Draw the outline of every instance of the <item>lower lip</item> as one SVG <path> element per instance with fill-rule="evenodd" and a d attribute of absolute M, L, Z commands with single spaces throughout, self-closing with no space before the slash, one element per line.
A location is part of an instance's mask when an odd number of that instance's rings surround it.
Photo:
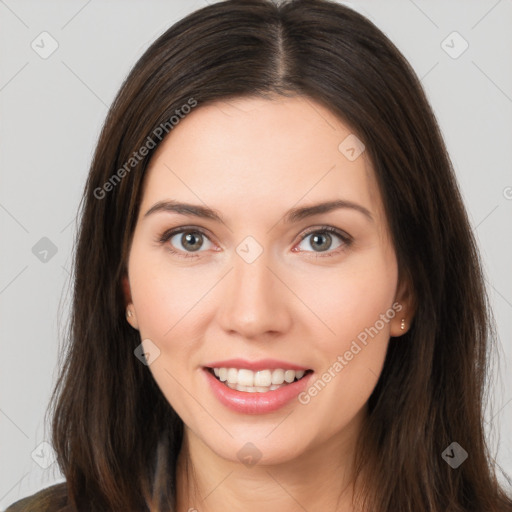
<path fill-rule="evenodd" d="M 309 382 L 313 372 L 306 375 L 301 379 L 278 389 L 262 393 L 258 392 L 249 393 L 232 389 L 217 379 L 207 368 L 203 369 L 210 386 L 214 394 L 223 405 L 236 412 L 247 414 L 263 414 L 276 411 L 290 402 L 299 394 L 307 388 Z"/>

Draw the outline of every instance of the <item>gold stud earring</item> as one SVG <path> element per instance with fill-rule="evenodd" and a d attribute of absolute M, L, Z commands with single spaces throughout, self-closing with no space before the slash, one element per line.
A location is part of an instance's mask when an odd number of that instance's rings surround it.
<path fill-rule="evenodd" d="M 403 330 L 405 330 L 405 319 L 403 318 L 402 317 L 401 322 L 400 329 Z"/>
<path fill-rule="evenodd" d="M 127 309 L 126 316 L 130 318 L 131 316 L 132 318 L 132 313 L 130 309 L 128 307 Z"/>

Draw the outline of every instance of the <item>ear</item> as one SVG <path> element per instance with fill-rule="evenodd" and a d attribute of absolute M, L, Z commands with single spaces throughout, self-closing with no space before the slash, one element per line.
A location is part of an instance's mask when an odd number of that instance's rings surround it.
<path fill-rule="evenodd" d="M 414 315 L 416 311 L 416 303 L 410 279 L 405 278 L 400 280 L 395 297 L 394 303 L 397 306 L 393 308 L 396 312 L 395 316 L 390 323 L 390 335 L 393 337 L 398 337 L 408 332 L 412 323 Z"/>
<path fill-rule="evenodd" d="M 126 317 L 127 321 L 134 329 L 138 330 L 138 323 L 136 314 L 134 306 L 132 302 L 130 286 L 128 276 L 125 274 L 122 278 L 121 282 L 126 312 Z"/>

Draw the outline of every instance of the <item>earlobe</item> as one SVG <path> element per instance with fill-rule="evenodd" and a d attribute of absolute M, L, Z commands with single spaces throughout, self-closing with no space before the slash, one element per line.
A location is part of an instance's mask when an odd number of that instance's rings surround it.
<path fill-rule="evenodd" d="M 398 306 L 395 312 L 395 316 L 391 322 L 390 335 L 393 337 L 399 337 L 408 332 L 410 328 L 415 312 L 415 300 L 409 280 L 403 280 L 399 287 L 395 299 Z"/>
<path fill-rule="evenodd" d="M 131 296 L 131 292 L 128 277 L 126 274 L 122 279 L 122 288 L 125 301 L 126 309 L 126 317 L 127 321 L 134 329 L 138 330 L 138 324 Z"/>
<path fill-rule="evenodd" d="M 390 324 L 390 336 L 395 337 L 399 337 L 408 332 L 412 321 L 412 318 L 404 306 L 399 313 L 398 311 Z"/>
<path fill-rule="evenodd" d="M 126 317 L 128 322 L 134 329 L 138 330 L 138 324 L 136 316 L 134 310 L 133 304 L 129 304 L 126 309 Z"/>
<path fill-rule="evenodd" d="M 406 333 L 409 329 L 409 323 L 407 317 L 402 315 L 406 314 L 402 312 L 396 315 L 394 319 L 391 323 L 391 329 L 390 335 L 393 337 L 397 337 L 401 336 Z"/>

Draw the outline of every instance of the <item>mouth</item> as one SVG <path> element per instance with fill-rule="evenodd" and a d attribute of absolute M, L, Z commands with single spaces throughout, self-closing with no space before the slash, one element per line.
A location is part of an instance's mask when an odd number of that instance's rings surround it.
<path fill-rule="evenodd" d="M 280 389 L 303 379 L 314 371 L 310 369 L 303 370 L 282 369 L 278 368 L 255 371 L 243 368 L 209 367 L 205 367 L 205 370 L 211 374 L 214 378 L 228 388 L 247 393 L 266 393 Z"/>

